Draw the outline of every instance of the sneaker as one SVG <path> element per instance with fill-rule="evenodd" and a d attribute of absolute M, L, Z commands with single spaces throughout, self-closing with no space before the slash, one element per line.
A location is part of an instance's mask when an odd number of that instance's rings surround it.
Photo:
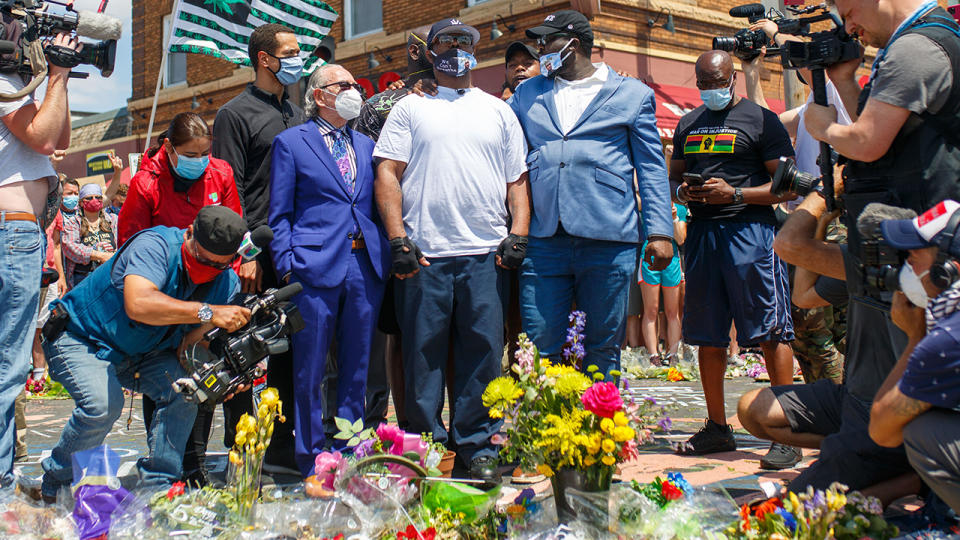
<path fill-rule="evenodd" d="M 659 367 L 663 365 L 662 360 L 660 355 L 651 355 L 649 358 L 649 364 L 655 367 Z"/>
<path fill-rule="evenodd" d="M 774 442 L 771 445 L 766 455 L 760 459 L 760 465 L 762 469 L 773 470 L 780 470 L 794 467 L 802 458 L 802 453 L 800 448 L 786 445 Z"/>
<path fill-rule="evenodd" d="M 678 365 L 679 361 L 677 353 L 669 353 L 664 357 L 663 364 L 666 366 L 673 367 Z"/>
<path fill-rule="evenodd" d="M 534 471 L 525 471 L 519 466 L 512 472 L 512 482 L 515 484 L 531 484 L 540 482 L 546 479 L 544 475 Z"/>
<path fill-rule="evenodd" d="M 497 467 L 498 465 L 496 458 L 491 456 L 481 456 L 473 459 L 470 463 L 469 471 L 471 478 L 475 479 L 482 480 L 489 484 L 498 484 L 500 480 Z"/>
<path fill-rule="evenodd" d="M 676 445 L 675 452 L 681 455 L 702 455 L 736 450 L 737 446 L 731 426 L 727 425 L 722 426 L 708 419 L 700 430 L 686 441 Z"/>

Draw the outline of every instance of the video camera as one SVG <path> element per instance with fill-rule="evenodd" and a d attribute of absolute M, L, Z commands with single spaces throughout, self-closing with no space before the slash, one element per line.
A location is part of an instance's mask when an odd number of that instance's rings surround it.
<path fill-rule="evenodd" d="M 33 92 L 47 73 L 47 60 L 57 66 L 71 68 L 84 64 L 91 65 L 98 69 L 103 77 L 109 77 L 114 70 L 117 42 L 121 37 L 122 23 L 116 18 L 93 12 L 78 12 L 72 9 L 72 3 L 64 3 L 51 0 L 0 0 L 0 72 L 18 73 L 26 80 L 32 79 L 23 90 L 13 95 L 0 95 L 0 101 L 11 101 Z M 99 40 L 98 42 L 85 42 L 80 52 L 50 44 L 49 40 L 59 33 L 75 33 L 79 36 Z M 48 9 L 51 4 L 66 6 L 65 13 L 54 13 Z M 85 78 L 89 74 L 72 72 L 70 77 Z"/>
<path fill-rule="evenodd" d="M 272 355 L 288 351 L 290 336 L 304 328 L 304 322 L 296 305 L 287 300 L 302 291 L 302 285 L 294 283 L 279 289 L 269 289 L 261 296 L 250 296 L 243 306 L 251 310 L 251 320 L 244 328 L 227 335 L 223 329 L 216 328 L 206 333 L 205 338 L 209 343 L 209 348 L 196 344 L 186 350 L 181 360 L 188 371 L 188 375 L 171 383 L 175 391 L 184 395 L 187 401 L 212 406 L 223 401 L 228 394 L 235 393 L 239 386 L 250 383 L 264 374 L 260 361 Z"/>
<path fill-rule="evenodd" d="M 786 18 L 778 10 L 771 8 L 768 14 L 762 4 L 755 3 L 737 6 L 730 9 L 729 14 L 734 17 L 745 18 L 752 24 L 766 17 L 776 24 L 780 33 L 809 37 L 809 42 L 788 41 L 780 48 L 767 47 L 766 56 L 780 55 L 784 68 L 811 68 L 824 67 L 861 57 L 860 47 L 854 38 L 846 33 L 842 21 L 832 13 L 825 3 L 804 8 L 786 6 L 787 10 L 798 18 Z M 739 31 L 731 37 L 714 37 L 712 48 L 734 53 L 738 58 L 747 61 L 752 60 L 758 56 L 761 48 L 770 44 L 766 34 L 760 29 L 754 30 L 744 29 Z M 822 21 L 831 21 L 835 27 L 829 30 L 811 33 L 810 25 Z"/>

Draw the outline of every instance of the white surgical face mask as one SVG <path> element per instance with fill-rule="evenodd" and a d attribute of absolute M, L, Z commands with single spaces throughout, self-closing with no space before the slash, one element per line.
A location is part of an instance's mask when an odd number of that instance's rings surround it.
<path fill-rule="evenodd" d="M 347 90 L 343 90 L 336 96 L 334 110 L 345 120 L 351 120 L 359 116 L 361 108 L 363 103 L 363 99 L 359 91 L 353 88 Z M 323 92 L 331 93 L 325 90 Z"/>
<path fill-rule="evenodd" d="M 909 263 L 905 263 L 901 269 L 899 276 L 899 281 L 901 290 L 913 304 L 918 307 L 925 308 L 929 299 L 922 283 L 922 278 L 930 272 L 926 271 L 919 275 L 917 275 L 912 267 Z"/>

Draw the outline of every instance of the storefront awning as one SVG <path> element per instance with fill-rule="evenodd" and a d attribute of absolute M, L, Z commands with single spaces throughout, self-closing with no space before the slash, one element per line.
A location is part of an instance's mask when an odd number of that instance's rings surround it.
<path fill-rule="evenodd" d="M 684 115 L 702 104 L 698 90 L 694 87 L 684 87 L 652 83 L 647 84 L 655 92 L 657 125 L 661 139 L 672 139 L 679 120 Z M 767 99 L 768 105 L 774 112 L 779 114 L 785 110 L 785 106 L 783 100 Z"/>

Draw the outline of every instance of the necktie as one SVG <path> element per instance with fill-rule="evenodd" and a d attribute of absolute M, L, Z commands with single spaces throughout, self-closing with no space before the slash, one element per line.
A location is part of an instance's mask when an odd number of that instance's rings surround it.
<path fill-rule="evenodd" d="M 350 195 L 354 194 L 355 181 L 350 166 L 350 162 L 348 152 L 344 135 L 339 129 L 332 132 L 334 136 L 333 156 L 341 173 L 343 180 Z"/>

